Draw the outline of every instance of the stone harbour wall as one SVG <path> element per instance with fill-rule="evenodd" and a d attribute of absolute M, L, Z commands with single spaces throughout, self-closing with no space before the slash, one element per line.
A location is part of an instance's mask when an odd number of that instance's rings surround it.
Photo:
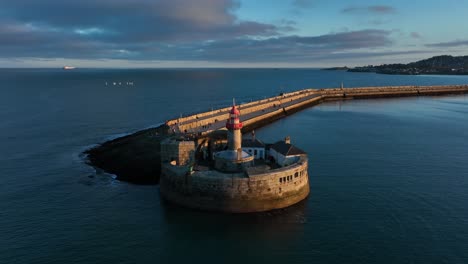
<path fill-rule="evenodd" d="M 258 123 L 263 123 L 283 117 L 312 105 L 318 104 L 324 101 L 354 99 L 396 97 L 453 94 L 468 93 L 468 85 L 447 85 L 443 86 L 396 86 L 374 87 L 350 88 L 306 89 L 280 95 L 244 104 L 238 106 L 244 126 L 251 128 L 256 127 Z M 200 113 L 181 118 L 173 119 L 166 122 L 167 125 L 177 127 L 180 132 L 184 131 L 205 133 L 219 129 L 223 129 L 225 121 L 228 119 L 231 106 L 219 109 Z M 206 127 L 217 123 L 217 126 L 213 126 L 211 130 L 207 130 Z"/>
<path fill-rule="evenodd" d="M 308 165 L 307 157 L 301 157 L 298 162 L 290 166 L 264 172 L 260 174 L 254 173 L 249 175 L 241 174 L 230 174 L 210 171 L 206 172 L 201 171 L 190 174 L 187 168 L 179 166 L 172 166 L 168 164 L 163 164 L 160 186 L 162 196 L 169 201 L 177 204 L 196 209 L 237 213 L 258 212 L 282 208 L 292 205 L 306 198 L 309 193 L 309 181 L 307 169 Z"/>
<path fill-rule="evenodd" d="M 290 93 L 285 93 L 281 95 L 244 104 L 238 105 L 237 106 L 242 116 L 244 117 L 256 112 L 261 113 L 269 113 L 273 109 L 282 109 L 281 105 L 288 102 L 299 101 L 303 98 L 308 95 L 317 93 L 317 91 L 312 89 L 306 89 Z M 195 114 L 185 117 L 169 120 L 165 123 L 171 127 L 177 127 L 180 132 L 186 131 L 191 132 L 195 131 L 198 128 L 219 122 L 225 123 L 229 116 L 230 107 L 223 108 Z M 225 126 L 221 126 L 214 128 L 217 129 L 222 128 Z M 256 116 L 260 116 L 258 113 Z"/>
<path fill-rule="evenodd" d="M 185 165 L 189 164 L 192 160 L 194 156 L 195 150 L 195 141 L 180 141 L 170 138 L 169 138 L 161 142 L 161 162 L 168 162 L 175 161 L 177 165 Z"/>

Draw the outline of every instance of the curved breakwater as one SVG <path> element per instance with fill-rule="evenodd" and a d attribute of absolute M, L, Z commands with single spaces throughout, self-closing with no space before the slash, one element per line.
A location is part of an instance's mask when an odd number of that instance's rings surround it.
<path fill-rule="evenodd" d="M 224 129 L 228 115 L 230 107 L 226 107 L 169 120 L 157 127 L 142 130 L 126 136 L 108 141 L 85 152 L 88 156 L 90 164 L 116 176 L 121 180 L 139 183 L 158 183 L 161 169 L 160 160 L 160 141 L 172 133 L 188 133 L 196 137 L 204 137 L 215 131 Z M 308 107 L 319 104 L 326 101 L 393 97 L 424 96 L 455 94 L 463 94 L 468 92 L 468 85 L 452 85 L 448 86 L 399 86 L 332 89 L 306 89 L 289 93 L 283 93 L 276 96 L 244 104 L 238 106 L 244 126 L 242 130 L 243 133 L 256 129 Z"/>

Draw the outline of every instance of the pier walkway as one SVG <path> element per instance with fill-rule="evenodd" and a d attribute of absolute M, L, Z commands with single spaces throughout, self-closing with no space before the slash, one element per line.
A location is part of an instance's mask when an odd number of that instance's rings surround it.
<path fill-rule="evenodd" d="M 250 129 L 257 128 L 263 123 L 275 120 L 310 106 L 318 104 L 324 101 L 358 99 L 374 98 L 395 97 L 452 94 L 459 94 L 468 93 L 468 85 L 453 85 L 449 86 L 398 86 L 352 88 L 306 89 L 288 93 L 283 93 L 277 96 L 239 105 L 238 106 L 241 113 L 244 126 Z M 219 129 L 224 129 L 228 115 L 231 106 L 169 120 L 165 123 L 176 133 L 194 133 L 200 135 L 206 134 Z"/>

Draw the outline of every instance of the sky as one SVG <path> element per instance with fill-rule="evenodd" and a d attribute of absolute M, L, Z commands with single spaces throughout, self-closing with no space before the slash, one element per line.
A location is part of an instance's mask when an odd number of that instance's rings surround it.
<path fill-rule="evenodd" d="M 0 0 L 0 67 L 59 67 L 63 66 L 115 68 L 184 67 L 310 67 L 351 66 L 415 61 L 438 55 L 468 55 L 468 1 L 456 0 L 395 0 L 391 1 L 335 0 Z"/>

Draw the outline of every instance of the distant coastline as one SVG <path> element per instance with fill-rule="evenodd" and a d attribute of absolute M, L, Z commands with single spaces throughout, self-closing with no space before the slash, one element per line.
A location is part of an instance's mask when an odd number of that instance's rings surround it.
<path fill-rule="evenodd" d="M 385 64 L 376 66 L 372 65 L 349 68 L 345 66 L 340 67 L 325 68 L 321 70 L 345 70 L 349 72 L 371 72 L 381 74 L 410 75 L 426 75 L 430 74 L 435 75 L 468 75 L 468 56 L 458 56 L 458 57 L 446 55 L 442 55 L 419 61 L 406 64 Z"/>
<path fill-rule="evenodd" d="M 344 67 L 333 67 L 320 69 L 323 70 L 336 71 L 340 70 L 345 71 L 350 71 L 348 70 L 353 69 L 346 66 L 342 66 Z"/>

